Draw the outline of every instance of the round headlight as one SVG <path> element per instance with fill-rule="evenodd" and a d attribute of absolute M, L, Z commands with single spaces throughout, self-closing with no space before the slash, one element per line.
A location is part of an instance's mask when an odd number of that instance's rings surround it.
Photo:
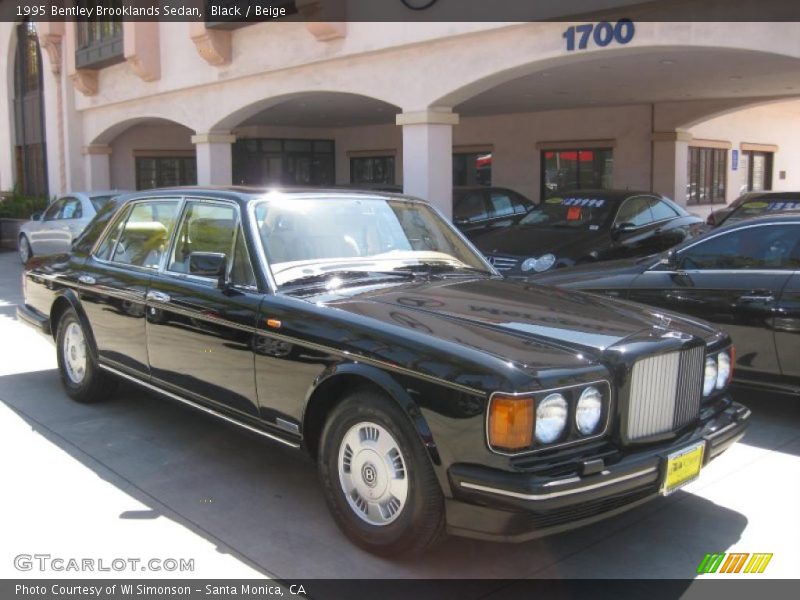
<path fill-rule="evenodd" d="M 552 393 L 545 397 L 538 405 L 536 411 L 535 437 L 538 442 L 546 444 L 551 443 L 558 439 L 562 434 L 566 428 L 568 411 L 565 397 L 558 393 Z"/>
<path fill-rule="evenodd" d="M 716 386 L 717 382 L 717 363 L 714 357 L 708 356 L 705 361 L 705 368 L 703 388 L 703 395 L 708 396 L 712 393 Z"/>
<path fill-rule="evenodd" d="M 716 385 L 717 389 L 722 389 L 727 385 L 731 372 L 731 362 L 729 353 L 726 351 L 719 353 L 717 359 L 717 374 Z"/>
<path fill-rule="evenodd" d="M 603 410 L 602 395 L 597 388 L 592 386 L 585 389 L 581 395 L 577 405 L 575 419 L 578 431 L 583 435 L 589 435 L 596 432 L 599 426 Z"/>
<path fill-rule="evenodd" d="M 532 270 L 539 272 L 545 271 L 551 268 L 556 262 L 556 257 L 552 254 L 546 254 L 537 258 L 533 257 L 529 258 L 522 262 L 521 269 L 524 272 L 528 272 Z"/>

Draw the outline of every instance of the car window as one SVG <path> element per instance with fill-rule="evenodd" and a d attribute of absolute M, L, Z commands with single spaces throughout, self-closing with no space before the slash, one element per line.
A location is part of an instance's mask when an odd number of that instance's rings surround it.
<path fill-rule="evenodd" d="M 798 256 L 798 227 L 790 225 L 780 226 L 775 225 L 752 227 L 728 232 L 699 243 L 680 253 L 678 263 L 683 270 L 742 270 L 765 269 L 800 269 L 800 256 Z"/>
<path fill-rule="evenodd" d="M 480 221 L 488 218 L 486 203 L 482 192 L 469 192 L 458 198 L 454 207 L 454 219 L 469 223 Z"/>
<path fill-rule="evenodd" d="M 65 199 L 60 199 L 50 205 L 46 210 L 43 216 L 42 220 L 47 221 L 53 220 L 57 219 L 60 212 L 65 203 Z"/>
<path fill-rule="evenodd" d="M 66 198 L 61 210 L 58 215 L 57 218 L 61 220 L 76 219 L 82 218 L 82 208 L 81 203 L 78 199 L 72 198 Z"/>
<path fill-rule="evenodd" d="M 248 288 L 255 288 L 257 285 L 255 276 L 252 265 L 243 235 L 242 227 L 239 226 L 236 237 L 233 254 L 233 261 L 230 273 L 230 281 L 232 285 Z"/>
<path fill-rule="evenodd" d="M 167 269 L 174 272 L 189 273 L 189 258 L 192 253 L 198 252 L 224 254 L 230 260 L 233 244 L 233 237 L 236 230 L 238 213 L 235 206 L 229 204 L 215 203 L 200 201 L 187 201 Z"/>
<path fill-rule="evenodd" d="M 493 214 L 494 217 L 510 216 L 515 214 L 515 208 L 511 197 L 508 193 L 497 191 L 492 191 L 490 197 Z"/>
<path fill-rule="evenodd" d="M 90 198 L 90 200 L 95 210 L 95 211 L 99 212 L 113 197 L 112 195 L 105 195 L 103 196 L 94 196 Z"/>
<path fill-rule="evenodd" d="M 535 208 L 536 204 L 527 198 L 518 193 L 511 192 L 510 196 L 514 205 L 514 214 L 524 214 Z"/>
<path fill-rule="evenodd" d="M 540 204 L 534 207 L 520 220 L 518 224 L 535 226 L 572 228 L 598 230 L 608 223 L 611 206 L 605 198 L 589 197 L 563 197 L 555 196 L 546 199 Z"/>
<path fill-rule="evenodd" d="M 796 200 L 788 199 L 775 200 L 763 199 L 755 199 L 744 203 L 730 213 L 724 224 L 732 224 L 739 221 L 771 212 L 790 211 L 800 211 L 800 195 Z"/>
<path fill-rule="evenodd" d="M 176 218 L 179 204 L 179 200 L 155 201 L 139 202 L 134 204 L 125 222 L 119 237 L 119 241 L 113 250 L 111 261 L 150 268 L 158 268 L 161 258 L 166 250 Z"/>
<path fill-rule="evenodd" d="M 672 219 L 678 216 L 678 213 L 667 203 L 662 200 L 653 197 L 650 201 L 650 207 L 653 220 L 658 221 L 668 219 Z"/>
<path fill-rule="evenodd" d="M 653 218 L 650 208 L 650 199 L 646 197 L 641 196 L 627 199 L 620 208 L 616 220 L 616 225 L 620 225 L 624 223 L 629 223 L 636 227 L 642 226 L 652 222 Z"/>

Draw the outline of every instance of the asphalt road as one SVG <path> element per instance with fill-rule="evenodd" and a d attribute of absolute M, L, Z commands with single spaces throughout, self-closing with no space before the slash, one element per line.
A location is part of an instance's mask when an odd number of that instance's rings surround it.
<path fill-rule="evenodd" d="M 773 558 L 762 577 L 797 577 L 800 552 L 800 399 L 736 392 L 754 412 L 753 423 L 744 440 L 713 462 L 696 482 L 673 495 L 583 529 L 522 544 L 501 544 L 451 538 L 428 555 L 395 561 L 374 557 L 352 546 L 336 528 L 325 507 L 312 463 L 290 451 L 126 383 L 109 403 L 88 406 L 74 403 L 61 391 L 53 344 L 14 317 L 20 299 L 20 266 L 14 252 L 0 252 L 0 544 L 0 577 L 130 577 L 136 572 L 21 572 L 14 568 L 14 557 L 22 553 L 104 560 L 106 565 L 114 558 L 194 559 L 194 571 L 181 573 L 148 570 L 143 576 L 316 578 L 451 578 L 604 577 L 690 578 L 706 552 L 772 552 Z"/>

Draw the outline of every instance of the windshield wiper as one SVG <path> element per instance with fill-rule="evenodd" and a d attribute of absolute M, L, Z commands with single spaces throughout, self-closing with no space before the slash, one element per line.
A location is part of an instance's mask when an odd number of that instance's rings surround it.
<path fill-rule="evenodd" d="M 280 287 L 291 287 L 309 285 L 320 283 L 327 283 L 336 278 L 350 281 L 354 280 L 394 278 L 407 278 L 413 275 L 409 273 L 389 271 L 371 271 L 349 270 L 344 270 L 340 271 L 332 271 L 305 276 L 293 279 L 281 285 Z"/>

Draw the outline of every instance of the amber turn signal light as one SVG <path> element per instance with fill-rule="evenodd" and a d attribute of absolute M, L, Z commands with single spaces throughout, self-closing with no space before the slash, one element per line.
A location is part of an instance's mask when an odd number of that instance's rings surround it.
<path fill-rule="evenodd" d="M 492 447 L 516 450 L 531 447 L 534 428 L 534 398 L 528 397 L 521 398 L 504 396 L 493 396 L 490 406 L 488 424 L 488 431 L 489 443 Z"/>

